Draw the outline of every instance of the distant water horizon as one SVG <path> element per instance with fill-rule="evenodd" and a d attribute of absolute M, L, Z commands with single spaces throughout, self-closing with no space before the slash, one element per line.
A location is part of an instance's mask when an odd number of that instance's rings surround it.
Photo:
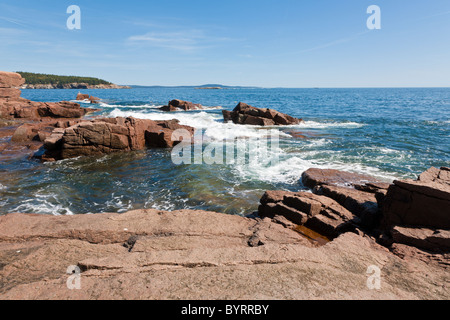
<path fill-rule="evenodd" d="M 125 84 L 121 84 L 121 86 L 129 86 L 133 88 L 193 88 L 212 87 L 235 88 L 239 88 L 272 89 L 450 89 L 450 86 L 406 86 L 386 87 L 382 86 L 376 87 L 359 87 L 355 86 L 341 87 L 323 87 L 319 86 L 299 87 L 268 86 L 234 85 L 211 84 L 195 85 L 147 85 Z"/>
<path fill-rule="evenodd" d="M 163 210 L 198 209 L 245 215 L 256 210 L 261 197 L 266 190 L 304 190 L 300 175 L 309 168 L 330 168 L 372 175 L 383 181 L 391 182 L 396 179 L 416 178 L 420 173 L 433 166 L 437 167 L 450 166 L 450 88 L 236 88 L 232 90 L 197 90 L 193 87 L 137 87 L 132 89 L 80 90 L 53 90 L 35 89 L 22 91 L 22 97 L 36 101 L 51 101 L 74 100 L 78 91 L 102 98 L 100 105 L 82 105 L 102 109 L 94 115 L 105 117 L 129 117 L 158 120 L 178 119 L 181 123 L 202 130 L 209 141 L 238 138 L 247 139 L 248 148 L 253 148 L 252 140 L 267 134 L 267 130 L 278 130 L 281 137 L 280 147 L 270 155 L 279 157 L 280 162 L 274 166 L 225 165 L 173 165 L 170 150 L 159 149 L 89 158 L 79 158 L 44 164 L 27 158 L 4 161 L 0 167 L 0 214 L 15 212 L 50 214 L 56 215 L 110 212 L 125 212 L 133 209 L 154 208 Z M 241 101 L 260 108 L 272 108 L 295 117 L 304 119 L 304 123 L 295 126 L 264 128 L 223 123 L 222 110 L 232 110 Z M 163 113 L 157 109 L 172 99 L 181 99 L 208 106 L 205 110 L 185 112 Z"/>

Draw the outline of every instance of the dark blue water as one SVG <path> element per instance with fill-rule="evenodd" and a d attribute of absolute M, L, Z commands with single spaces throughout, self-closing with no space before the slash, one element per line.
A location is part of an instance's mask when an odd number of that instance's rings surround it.
<path fill-rule="evenodd" d="M 311 167 L 334 168 L 370 174 L 387 181 L 399 178 L 413 178 L 431 166 L 450 166 L 450 89 L 254 89 L 198 90 L 187 88 L 139 88 L 130 90 L 81 90 L 103 99 L 100 115 L 109 117 L 124 116 L 162 120 L 176 118 L 182 123 L 203 129 L 208 142 L 236 138 L 243 139 L 251 150 L 255 139 L 266 136 L 269 130 L 279 130 L 281 134 L 280 149 L 268 151 L 269 157 L 276 156 L 281 160 L 273 164 L 173 165 L 170 150 L 152 150 L 94 158 L 79 158 L 45 165 L 25 158 L 11 160 L 0 164 L 0 213 L 15 212 L 29 212 L 53 214 L 69 214 L 125 211 L 140 208 L 178 209 L 187 208 L 211 210 L 236 214 L 250 213 L 257 208 L 259 199 L 266 189 L 300 190 L 302 186 L 299 180 L 303 171 Z M 222 109 L 232 110 L 239 101 L 263 108 L 269 107 L 305 120 L 304 125 L 282 128 L 258 128 L 222 123 Z M 156 108 L 175 98 L 191 101 L 212 107 L 222 106 L 202 111 L 168 114 L 158 112 Z M 35 101 L 50 101 L 73 100 L 78 92 L 73 90 L 23 90 L 22 96 Z"/>

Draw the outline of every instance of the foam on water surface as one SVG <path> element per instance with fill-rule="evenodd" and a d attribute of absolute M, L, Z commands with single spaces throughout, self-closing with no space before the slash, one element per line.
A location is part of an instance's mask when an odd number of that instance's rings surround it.
<path fill-rule="evenodd" d="M 0 214 L 19 211 L 58 215 L 107 212 L 123 212 L 134 209 L 153 208 L 162 210 L 199 209 L 245 215 L 257 210 L 259 200 L 266 190 L 302 191 L 301 174 L 309 168 L 335 169 L 370 175 L 387 182 L 397 179 L 413 178 L 430 167 L 450 166 L 450 110 L 447 105 L 450 100 L 450 89 L 263 89 L 203 90 L 168 88 L 141 88 L 126 90 L 84 90 L 89 94 L 103 99 L 98 105 L 82 101 L 83 106 L 102 109 L 94 115 L 105 117 L 129 117 L 157 120 L 177 119 L 182 124 L 194 127 L 203 133 L 204 147 L 234 144 L 235 150 L 258 152 L 262 156 L 257 163 L 233 161 L 223 164 L 173 165 L 170 150 L 159 149 L 89 158 L 82 157 L 43 165 L 28 159 L 4 162 L 0 166 Z M 240 100 L 260 108 L 269 107 L 305 120 L 300 125 L 277 127 L 258 127 L 225 123 L 220 109 L 232 110 Z M 74 90 L 23 90 L 22 96 L 33 101 L 71 101 L 74 97 Z M 157 109 L 175 98 L 218 107 L 209 107 L 204 110 L 166 113 Z M 257 144 L 278 134 L 280 140 L 278 145 Z"/>

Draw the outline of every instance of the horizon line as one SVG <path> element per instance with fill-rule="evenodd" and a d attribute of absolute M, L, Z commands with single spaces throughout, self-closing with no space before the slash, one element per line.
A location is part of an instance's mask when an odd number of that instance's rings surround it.
<path fill-rule="evenodd" d="M 307 87 L 287 87 L 279 86 L 271 87 L 261 86 L 239 85 L 217 85 L 217 87 L 223 87 L 220 89 L 210 89 L 213 90 L 223 90 L 229 88 L 245 88 L 268 89 L 422 89 L 420 88 L 427 89 L 446 89 L 446 88 L 450 89 L 450 85 L 448 86 L 363 86 L 359 87 L 355 86 L 329 87 L 319 87 L 315 86 Z M 141 85 L 121 84 L 121 86 L 140 87 L 153 87 L 176 88 L 182 87 L 199 88 L 204 88 L 209 85 Z"/>

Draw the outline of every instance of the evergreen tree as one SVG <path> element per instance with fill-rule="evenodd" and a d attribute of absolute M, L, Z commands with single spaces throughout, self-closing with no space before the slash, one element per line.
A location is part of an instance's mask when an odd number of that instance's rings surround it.
<path fill-rule="evenodd" d="M 99 85 L 101 84 L 110 85 L 111 83 L 101 79 L 90 77 L 66 76 L 62 76 L 46 74 L 42 74 L 26 72 L 17 72 L 25 79 L 26 83 L 32 85 L 41 84 L 62 85 L 74 83 L 85 83 L 89 85 Z"/>

